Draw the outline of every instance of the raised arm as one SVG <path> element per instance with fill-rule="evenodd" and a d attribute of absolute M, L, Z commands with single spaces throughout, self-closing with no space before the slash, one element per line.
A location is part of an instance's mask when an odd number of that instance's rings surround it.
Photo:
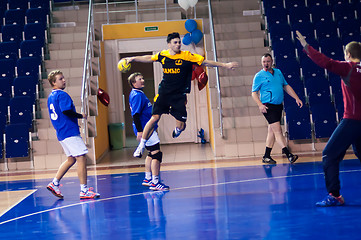
<path fill-rule="evenodd" d="M 229 62 L 227 63 L 217 62 L 209 60 L 204 60 L 202 64 L 203 66 L 210 67 L 222 67 L 233 70 L 239 66 L 238 62 Z"/>
<path fill-rule="evenodd" d="M 152 55 L 144 55 L 142 56 L 127 57 L 124 59 L 126 59 L 128 63 L 133 62 L 149 63 L 153 62 L 152 57 L 151 59 Z"/>

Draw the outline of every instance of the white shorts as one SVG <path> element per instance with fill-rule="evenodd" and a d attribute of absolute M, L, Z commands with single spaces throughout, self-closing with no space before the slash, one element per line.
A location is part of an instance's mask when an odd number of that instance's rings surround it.
<path fill-rule="evenodd" d="M 67 157 L 68 156 L 77 157 L 88 153 L 88 150 L 81 137 L 79 136 L 74 136 L 65 139 L 61 141 L 60 142 Z"/>
<path fill-rule="evenodd" d="M 159 137 L 156 131 L 153 131 L 152 135 L 150 137 L 146 143 L 145 146 L 152 146 L 160 142 Z"/>

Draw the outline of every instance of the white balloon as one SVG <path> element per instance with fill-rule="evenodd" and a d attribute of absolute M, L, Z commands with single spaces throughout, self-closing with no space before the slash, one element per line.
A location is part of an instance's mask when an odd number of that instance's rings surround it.
<path fill-rule="evenodd" d="M 190 7 L 189 6 L 188 0 L 178 0 L 178 3 L 180 6 L 181 7 L 185 10 L 186 10 Z"/>
<path fill-rule="evenodd" d="M 188 0 L 188 3 L 190 7 L 193 7 L 197 4 L 198 0 Z"/>

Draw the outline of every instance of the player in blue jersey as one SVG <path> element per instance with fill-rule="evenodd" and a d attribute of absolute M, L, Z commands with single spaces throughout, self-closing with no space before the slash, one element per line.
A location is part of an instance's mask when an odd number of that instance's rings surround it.
<path fill-rule="evenodd" d="M 282 115 L 284 94 L 283 91 L 286 91 L 290 96 L 294 98 L 299 108 L 304 105 L 292 88 L 286 81 L 282 73 L 279 69 L 273 67 L 273 61 L 272 57 L 268 52 L 262 56 L 262 63 L 263 69 L 258 72 L 253 79 L 252 92 L 252 97 L 257 104 L 261 113 L 264 115 L 268 123 L 268 132 L 266 140 L 266 149 L 262 161 L 267 164 L 276 164 L 276 161 L 272 159 L 270 155 L 275 141 L 281 146 L 283 152 L 291 163 L 294 163 L 298 158 L 298 156 L 291 153 L 287 147 L 285 138 L 282 133 L 280 122 Z"/>
<path fill-rule="evenodd" d="M 142 136 L 143 130 L 152 115 L 152 105 L 151 103 L 144 93 L 143 90 L 145 83 L 142 73 L 136 72 L 127 77 L 129 84 L 132 88 L 129 97 L 129 102 L 132 116 L 133 120 L 133 129 L 138 141 L 140 141 Z M 162 152 L 160 151 L 159 138 L 157 132 L 154 131 L 146 143 L 145 148 L 149 151 L 148 155 L 145 160 L 145 177 L 141 185 L 148 186 L 152 190 L 156 191 L 169 190 L 169 187 L 164 184 L 160 182 L 160 167 L 162 160 Z M 156 130 L 157 126 L 156 125 L 155 130 Z"/>
<path fill-rule="evenodd" d="M 159 86 L 158 94 L 154 103 L 152 112 L 152 116 L 144 128 L 142 138 L 138 146 L 133 155 L 135 157 L 141 157 L 144 150 L 146 141 L 148 140 L 161 117 L 162 114 L 171 114 L 176 120 L 176 127 L 171 136 L 176 139 L 186 127 L 187 113 L 186 108 L 187 98 L 186 94 L 190 93 L 192 72 L 194 64 L 210 67 L 223 67 L 227 69 L 234 69 L 238 67 L 238 62 L 232 62 L 224 63 L 207 60 L 205 60 L 203 56 L 186 51 L 181 51 L 181 41 L 179 33 L 174 32 L 167 35 L 168 50 L 164 50 L 153 55 L 138 56 L 125 58 L 127 62 L 138 62 L 147 63 L 158 62 L 162 64 L 163 72 L 163 78 Z"/>
<path fill-rule="evenodd" d="M 78 119 L 87 118 L 86 114 L 81 114 L 77 113 L 71 97 L 64 91 L 66 84 L 65 79 L 62 72 L 58 70 L 54 70 L 48 74 L 48 80 L 53 89 L 51 93 L 49 94 L 47 103 L 49 114 L 52 124 L 56 131 L 57 137 L 64 151 L 67 156 L 67 160 L 61 164 L 52 182 L 48 184 L 47 189 L 53 193 L 57 197 L 63 199 L 63 195 L 61 194 L 59 182 L 71 167 L 77 162 L 77 171 L 80 184 L 80 199 L 91 199 L 100 197 L 100 194 L 93 192 L 92 189 L 87 186 L 87 179 L 86 156 L 88 150 L 81 138 L 78 123 Z"/>

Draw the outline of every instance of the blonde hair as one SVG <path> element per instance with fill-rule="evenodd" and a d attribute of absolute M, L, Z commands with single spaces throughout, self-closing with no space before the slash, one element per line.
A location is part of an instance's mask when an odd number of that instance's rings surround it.
<path fill-rule="evenodd" d="M 48 80 L 51 86 L 53 87 L 56 80 L 56 75 L 63 74 L 60 70 L 55 70 L 51 71 L 48 75 Z"/>
<path fill-rule="evenodd" d="M 348 43 L 345 48 L 345 51 L 349 53 L 350 53 L 351 57 L 357 59 L 361 59 L 361 43 L 359 42 L 353 41 L 349 43 Z"/>
<path fill-rule="evenodd" d="M 136 73 L 132 73 L 128 78 L 128 82 L 130 86 L 130 87 L 134 88 L 133 83 L 137 82 L 136 81 L 135 77 L 136 79 L 136 77 L 141 75 L 141 76 L 143 75 L 139 72 L 134 72 Z"/>

